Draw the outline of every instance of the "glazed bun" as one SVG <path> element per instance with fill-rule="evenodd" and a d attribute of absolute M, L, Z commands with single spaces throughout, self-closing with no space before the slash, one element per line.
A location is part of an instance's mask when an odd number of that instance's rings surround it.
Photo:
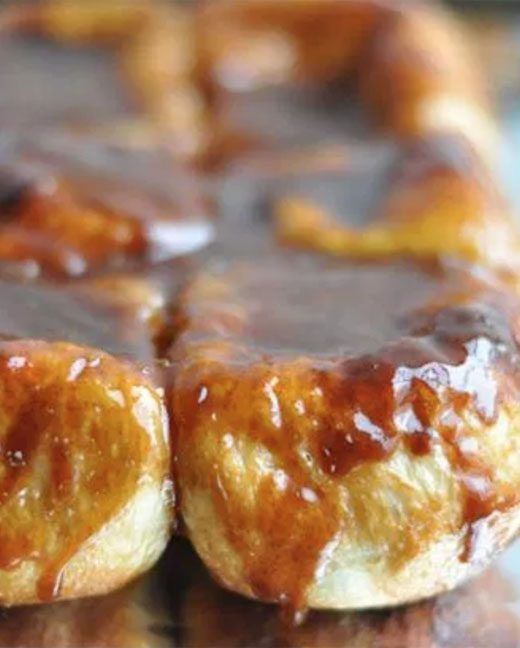
<path fill-rule="evenodd" d="M 219 583 L 248 597 L 291 607 L 352 609 L 402 604 L 451 589 L 486 565 L 520 528 L 519 236 L 495 171 L 500 143 L 484 86 L 457 22 L 430 3 L 384 0 L 215 0 L 190 9 L 152 1 L 119 9 L 110 3 L 51 0 L 19 14 L 18 27 L 61 41 L 111 43 L 143 113 L 143 120 L 102 125 L 89 135 L 12 136 L 2 146 L 0 193 L 0 285 L 0 340 L 0 602 L 7 605 L 107 593 L 151 566 L 167 544 L 173 520 L 173 479 L 186 536 Z M 352 75 L 364 105 L 395 142 L 400 155 L 367 226 L 352 227 L 341 219 L 354 210 L 350 197 L 326 209 L 283 191 L 291 174 L 302 187 L 317 170 L 317 146 L 304 173 L 292 161 L 305 157 L 306 137 L 288 151 L 263 114 L 271 139 L 240 132 L 235 92 L 279 84 L 321 86 L 342 80 Z M 250 181 L 258 195 L 249 211 L 240 203 Z M 256 213 L 273 206 L 275 236 Z M 264 175 L 247 166 L 257 151 L 264 160 Z M 253 93 L 253 121 L 265 107 Z M 333 167 L 342 175 L 352 168 L 346 159 Z M 214 231 L 211 206 L 222 212 Z M 159 365 L 167 369 L 157 387 L 155 375 Z M 236 203 L 241 221 L 229 217 Z"/>
<path fill-rule="evenodd" d="M 166 546 L 172 527 L 172 486 L 169 474 L 170 457 L 165 413 L 160 392 L 150 379 L 128 364 L 101 352 L 68 344 L 31 341 L 6 341 L 0 345 L 0 430 L 3 459 L 0 476 L 0 596 L 3 606 L 102 594 L 117 588 L 152 566 Z"/>
<path fill-rule="evenodd" d="M 519 358 L 515 340 L 518 303 L 508 292 L 461 269 L 429 270 L 402 262 L 318 267 L 293 260 L 258 271 L 245 263 L 199 277 L 185 293 L 181 315 L 184 326 L 171 355 L 180 366 L 172 394 L 172 409 L 176 414 L 176 448 L 181 511 L 190 540 L 219 583 L 249 597 L 307 608 L 365 608 L 400 604 L 449 590 L 482 568 L 516 533 L 520 525 L 517 493 L 520 462 L 516 366 Z"/>

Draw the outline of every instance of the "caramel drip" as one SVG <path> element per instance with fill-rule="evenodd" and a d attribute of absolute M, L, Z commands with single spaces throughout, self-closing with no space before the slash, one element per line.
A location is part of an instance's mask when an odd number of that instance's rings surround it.
<path fill-rule="evenodd" d="M 198 430 L 198 418 L 205 420 L 223 407 L 233 411 L 247 412 L 232 433 L 236 443 L 252 441 L 262 445 L 276 460 L 278 470 L 263 477 L 254 494 L 259 506 L 248 506 L 237 496 L 229 475 L 219 470 L 205 476 L 211 486 L 212 496 L 229 541 L 242 558 L 247 577 L 255 596 L 263 600 L 276 601 L 296 611 L 303 607 L 307 585 L 313 578 L 317 565 L 326 545 L 340 528 L 340 511 L 337 502 L 326 489 L 317 489 L 312 482 L 312 477 L 303 460 L 297 456 L 295 449 L 300 441 L 298 428 L 279 423 L 293 414 L 283 409 L 277 414 L 266 410 L 265 395 L 267 390 L 274 400 L 277 389 L 283 390 L 285 378 L 282 373 L 276 373 L 268 366 L 263 366 L 251 377 L 239 374 L 227 379 L 214 374 L 207 383 L 215 381 L 223 386 L 213 394 L 211 387 L 203 403 L 197 403 L 206 381 L 203 376 L 195 389 L 179 391 L 179 398 L 184 404 L 180 413 L 182 428 Z M 219 430 L 216 425 L 212 431 L 220 437 L 217 442 L 226 447 L 226 429 Z M 259 541 L 255 541 L 251 528 L 258 532 Z M 196 444 L 196 436 L 191 441 Z"/>
<path fill-rule="evenodd" d="M 340 484 L 363 483 L 364 468 L 390 459 L 398 447 L 419 458 L 432 453 L 439 445 L 450 464 L 462 496 L 461 528 L 467 530 L 467 544 L 471 544 L 476 523 L 494 510 L 509 508 L 515 501 L 493 477 L 493 470 L 479 446 L 478 432 L 493 429 L 501 401 L 508 389 L 519 390 L 515 380 L 508 386 L 519 356 L 512 329 L 517 307 L 508 295 L 465 274 L 425 274 L 413 280 L 400 265 L 348 266 L 342 270 L 322 269 L 309 284 L 303 266 L 267 268 L 260 277 L 245 268 L 199 278 L 185 296 L 179 320 L 184 328 L 174 346 L 173 359 L 179 363 L 172 406 L 176 413 L 178 464 L 183 484 L 207 484 L 230 544 L 239 555 L 253 594 L 263 600 L 277 601 L 299 611 L 311 582 L 326 566 L 328 556 L 351 515 L 363 516 L 363 498 L 346 505 L 339 494 Z M 423 531 L 418 524 L 400 553 L 416 554 L 434 535 L 425 519 Z M 209 447 L 220 456 L 209 471 L 203 462 Z M 355 356 L 363 342 L 368 352 Z M 350 311 L 341 298 L 348 294 Z"/>
<path fill-rule="evenodd" d="M 142 469 L 142 457 L 151 450 L 151 440 L 147 432 L 133 416 L 132 409 L 137 400 L 139 390 L 146 389 L 132 370 L 122 371 L 117 362 L 108 356 L 63 344 L 14 342 L 1 344 L 0 371 L 2 376 L 1 409 L 6 420 L 7 432 L 0 444 L 3 458 L 0 480 L 1 507 L 0 516 L 0 569 L 15 569 L 22 561 L 33 560 L 39 567 L 38 596 L 41 601 L 53 600 L 59 593 L 63 569 L 87 539 L 91 538 L 109 522 L 132 496 Z"/>
<path fill-rule="evenodd" d="M 212 239 L 212 227 L 209 221 L 207 207 L 197 183 L 158 150 L 143 152 L 103 144 L 95 139 L 57 133 L 52 137 L 45 133 L 30 143 L 19 136 L 4 150 L 0 151 L 0 213 L 3 221 L 0 230 L 0 257 L 1 261 L 33 264 L 32 272 L 51 277 L 66 278 L 123 266 L 144 265 L 178 256 L 205 246 Z"/>

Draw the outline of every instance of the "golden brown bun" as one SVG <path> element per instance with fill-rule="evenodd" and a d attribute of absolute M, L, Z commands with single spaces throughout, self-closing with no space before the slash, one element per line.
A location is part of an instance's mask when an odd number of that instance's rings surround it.
<path fill-rule="evenodd" d="M 266 84 L 285 82 L 322 83 L 353 71 L 362 56 L 366 43 L 388 11 L 388 3 L 359 1 L 339 2 L 335 0 L 315 2 L 304 0 L 248 0 L 238 3 L 227 0 L 200 3 L 199 20 L 202 35 L 203 58 L 209 73 L 218 84 L 240 89 L 249 89 Z"/>
<path fill-rule="evenodd" d="M 106 2 L 102 0 L 90 0 L 86 3 L 81 0 L 76 1 L 60 0 L 46 0 L 42 3 L 30 4 L 5 12 L 15 26 L 22 30 L 39 32 L 50 38 L 64 42 L 89 44 L 93 42 L 104 44 L 116 43 L 138 29 L 149 20 L 157 4 L 154 0 L 141 0 L 137 3 Z"/>
<path fill-rule="evenodd" d="M 486 159 L 495 155 L 499 141 L 497 125 L 493 117 L 484 82 L 480 75 L 476 53 L 472 52 L 464 30 L 454 17 L 434 4 L 409 3 L 408 7 L 403 5 L 396 11 L 388 10 L 379 27 L 375 30 L 365 56 L 360 62 L 358 76 L 361 95 L 369 109 L 375 113 L 381 123 L 391 132 L 403 137 L 426 136 L 437 133 L 459 134 L 467 138 Z"/>
<path fill-rule="evenodd" d="M 184 157 L 215 155 L 215 147 L 227 147 L 232 134 L 222 135 L 221 88 L 245 89 L 282 82 L 324 83 L 355 72 L 367 106 L 391 132 L 401 137 L 443 132 L 462 133 L 476 145 L 485 157 L 494 157 L 497 146 L 497 127 L 491 115 L 484 87 L 468 50 L 464 33 L 453 17 L 432 3 L 379 0 L 245 0 L 241 2 L 222 0 L 203 2 L 192 16 L 177 8 L 151 1 L 132 5 L 115 6 L 97 1 L 93 3 L 50 0 L 32 10 L 34 20 L 25 22 L 48 37 L 73 42 L 107 41 L 122 46 L 122 69 L 139 99 L 148 122 L 171 139 L 172 151 Z"/>
<path fill-rule="evenodd" d="M 210 138 L 208 106 L 198 78 L 198 58 L 195 22 L 193 14 L 178 7 L 171 7 L 166 11 L 156 10 L 151 19 L 126 41 L 120 56 L 122 70 L 132 90 L 150 121 L 159 130 L 161 142 L 168 138 L 177 156 L 186 157 L 194 156 L 206 147 Z"/>
<path fill-rule="evenodd" d="M 517 349 L 519 304 L 496 279 L 478 279 L 467 269 L 432 269 L 400 263 L 356 266 L 308 265 L 289 255 L 281 265 L 253 263 L 199 276 L 187 289 L 175 314 L 180 333 L 170 349 L 175 371 L 169 398 L 175 430 L 174 466 L 187 535 L 221 584 L 250 597 L 300 608 L 350 608 L 399 604 L 451 588 L 478 570 L 515 535 L 520 525 Z M 122 44 L 122 63 L 148 117 L 180 156 L 195 159 L 219 139 L 219 95 L 230 87 L 269 82 L 325 83 L 355 71 L 366 104 L 395 137 L 421 143 L 405 152 L 404 165 L 380 206 L 381 222 L 357 233 L 292 205 L 278 213 L 282 240 L 346 257 L 416 256 L 423 262 L 445 256 L 514 272 L 519 244 L 493 175 L 495 128 L 482 86 L 457 27 L 440 11 L 413 3 L 360 0 L 250 0 L 242 2 L 217 2 L 190 17 L 152 2 L 114 14 L 111 6 L 50 3 L 35 18 L 42 32 L 63 40 L 107 40 Z M 103 355 L 101 376 L 91 352 L 57 344 L 12 342 L 5 369 L 5 455 L 4 524 L 0 518 L 0 588 L 7 603 L 84 595 L 110 590 L 153 562 L 164 544 L 170 515 L 164 489 L 168 449 L 156 456 L 154 437 L 165 433 L 160 392 L 121 361 Z M 112 261 L 147 261 L 174 256 L 178 246 L 161 208 L 126 181 L 116 195 L 133 198 L 122 205 L 113 195 L 52 167 L 49 183 L 8 183 L 3 203 L 12 220 L 0 227 L 0 259 L 35 263 L 40 273 L 68 277 L 112 268 Z M 148 394 L 144 427 L 153 426 L 152 442 L 141 440 L 143 408 L 128 404 L 136 390 Z M 72 459 L 67 459 L 69 431 L 83 431 Z M 183 253 L 203 246 L 210 237 L 204 234 L 180 246 Z M 32 479 L 28 493 L 11 475 L 15 468 Z M 102 426 L 95 464 L 88 451 Z M 59 542 L 73 531 L 70 551 Z M 121 472 L 109 471 L 114 452 Z M 9 404 L 29 403 L 12 413 Z M 87 467 L 102 474 L 92 481 Z M 17 444 L 8 445 L 14 429 Z"/>
<path fill-rule="evenodd" d="M 95 1 L 47 0 L 38 5 L 26 7 L 24 11 L 4 12 L 4 29 L 34 31 L 60 42 L 70 43 L 110 45 L 117 48 L 121 67 L 129 87 L 143 109 L 145 119 L 136 130 L 147 134 L 170 146 L 176 157 L 190 157 L 206 147 L 209 135 L 207 128 L 206 100 L 198 79 L 198 38 L 194 28 L 193 12 L 169 3 L 152 0 L 140 0 L 136 3 Z M 0 30 L 2 25 L 0 14 Z"/>
<path fill-rule="evenodd" d="M 249 0 L 239 3 L 222 0 L 204 4 L 200 19 L 204 35 L 206 66 L 217 82 L 232 87 L 244 88 L 281 81 L 323 83 L 354 72 L 366 105 L 390 132 L 405 137 L 435 133 L 463 133 L 486 157 L 495 155 L 498 140 L 497 127 L 490 110 L 484 85 L 469 50 L 464 31 L 453 16 L 432 3 L 410 2 L 388 2 L 384 0 L 360 0 L 315 2 L 306 0 Z"/>
<path fill-rule="evenodd" d="M 433 134 L 410 140 L 404 148 L 387 179 L 385 192 L 375 208 L 371 222 L 364 228 L 356 229 L 334 218 L 318 205 L 290 194 L 281 198 L 277 204 L 275 214 L 279 237 L 282 242 L 347 258 L 371 258 L 399 255 L 426 258 L 454 257 L 502 270 L 511 270 L 518 267 L 520 243 L 512 211 L 497 185 L 497 179 L 467 139 L 463 136 L 450 134 L 440 135 Z"/>
<path fill-rule="evenodd" d="M 502 288 L 477 279 L 465 270 L 428 270 L 396 263 L 373 265 L 319 267 L 294 260 L 262 269 L 244 264 L 201 276 L 185 292 L 179 315 L 182 328 L 171 355 L 180 364 L 172 394 L 181 514 L 196 550 L 220 584 L 247 596 L 301 607 L 356 608 L 396 605 L 448 590 L 482 568 L 514 535 L 520 525 L 518 498 L 520 455 L 516 375 L 518 302 Z"/>
<path fill-rule="evenodd" d="M 4 606 L 102 594 L 119 587 L 150 567 L 162 552 L 170 535 L 172 523 L 172 486 L 169 474 L 170 459 L 166 417 L 160 392 L 149 379 L 130 366 L 101 352 L 68 344 L 22 341 L 2 342 L 0 349 L 0 395 L 2 462 L 0 470 L 0 599 Z"/>

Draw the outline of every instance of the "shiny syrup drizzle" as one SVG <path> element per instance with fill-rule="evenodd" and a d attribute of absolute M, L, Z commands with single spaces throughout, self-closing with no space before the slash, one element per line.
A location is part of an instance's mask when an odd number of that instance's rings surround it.
<path fill-rule="evenodd" d="M 0 539 L 0 568 L 11 571 L 27 560 L 33 560 L 40 572 L 36 593 L 40 601 L 51 601 L 60 594 L 64 567 L 77 553 L 83 543 L 102 529 L 134 492 L 144 460 L 155 455 L 150 446 L 155 431 L 146 429 L 132 409 L 150 387 L 138 370 L 96 351 L 74 348 L 62 342 L 67 341 L 136 360 L 148 375 L 156 352 L 153 339 L 158 329 L 163 298 L 154 284 L 156 271 L 149 267 L 150 279 L 114 275 L 72 284 L 16 283 L 0 279 L 0 300 L 5 306 L 0 315 L 0 371 L 3 375 L 2 411 L 6 414 L 6 436 L 0 447 L 4 470 L 0 471 L 0 500 L 5 518 Z M 49 221 L 50 231 L 57 225 L 63 235 L 63 222 L 51 223 L 56 214 L 84 222 L 83 214 L 74 212 L 76 198 L 84 208 L 101 210 L 117 230 L 119 213 L 130 215 L 132 226 L 145 227 L 158 245 L 173 246 L 175 252 L 207 243 L 208 225 L 196 210 L 189 229 L 179 228 L 177 206 L 186 204 L 186 191 L 175 192 L 176 202 L 164 193 L 142 192 L 143 178 L 129 190 L 127 177 L 107 178 L 99 176 L 98 159 L 91 160 L 92 173 L 85 166 L 87 160 L 63 161 L 48 152 L 34 151 L 19 161 L 2 165 L 0 176 L 0 258 L 3 242 L 10 249 L 20 241 L 22 256 L 53 274 L 79 274 L 68 270 L 68 261 L 80 263 L 90 255 L 88 242 L 77 236 L 75 224 L 70 233 L 78 250 L 69 255 L 67 239 L 50 242 L 34 230 L 32 224 Z M 106 456 L 107 435 L 114 435 L 111 448 L 124 477 L 114 475 L 112 456 Z M 54 173 L 56 169 L 67 168 L 66 182 L 56 190 Z M 170 292 L 174 269 L 170 266 L 164 299 Z M 26 339 L 41 339 L 52 343 L 30 342 Z M 48 475 L 38 482 L 39 470 Z"/>
<path fill-rule="evenodd" d="M 229 540 L 241 557 L 255 596 L 265 600 L 277 600 L 295 611 L 302 607 L 309 584 L 326 562 L 327 555 L 343 525 L 342 512 L 334 480 L 354 476 L 364 464 L 388 459 L 401 443 L 415 456 L 427 455 L 440 442 L 459 481 L 463 508 L 462 528 L 467 530 L 463 561 L 470 558 L 476 523 L 494 510 L 509 508 L 518 498 L 503 492 L 493 480 L 490 466 L 464 446 L 466 416 L 471 414 L 487 429 L 495 422 L 498 408 L 510 389 L 519 390 L 514 377 L 519 354 L 511 327 L 513 305 L 508 296 L 463 273 L 442 270 L 437 277 L 419 269 L 398 264 L 308 270 L 291 263 L 254 272 L 243 265 L 236 270 L 207 277 L 185 294 L 184 327 L 173 356 L 181 362 L 173 406 L 177 408 L 180 469 L 189 471 L 190 452 L 210 433 L 220 440 L 223 452 L 246 439 L 263 445 L 275 458 L 279 471 L 272 471 L 259 484 L 255 497 L 258 506 L 244 506 L 225 470 L 207 477 Z M 242 530 L 259 529 L 258 544 Z"/>
<path fill-rule="evenodd" d="M 11 283 L 0 280 L 0 302 L 9 306 L 0 312 L 0 373 L 2 377 L 1 409 L 4 417 L 5 434 L 0 446 L 0 515 L 4 521 L 0 526 L 0 569 L 16 569 L 23 560 L 31 559 L 42 568 L 36 593 L 40 601 L 49 601 L 59 596 L 63 569 L 85 541 L 101 529 L 130 497 L 142 470 L 143 458 L 155 453 L 150 444 L 155 431 L 146 429 L 133 411 L 140 412 L 138 402 L 151 388 L 141 371 L 96 349 L 137 361 L 143 372 L 150 374 L 155 352 L 152 341 L 154 312 L 157 297 L 152 285 L 127 277 L 115 277 L 58 287 Z M 107 441 L 117 457 L 106 453 Z M 115 460 L 123 475 L 112 469 Z M 47 342 L 27 341 L 36 338 Z"/>
<path fill-rule="evenodd" d="M 92 138 L 79 138 L 71 134 L 51 137 L 47 134 L 28 143 L 20 139 L 5 150 L 0 150 L 0 260 L 27 265 L 25 272 L 62 277 L 72 277 L 102 269 L 146 263 L 166 259 L 204 247 L 211 239 L 213 233 L 206 204 L 194 182 L 159 153 L 142 153 L 114 146 L 104 145 Z"/>
<path fill-rule="evenodd" d="M 131 497 L 141 473 L 143 456 L 151 450 L 151 437 L 132 413 L 132 408 L 148 388 L 136 372 L 100 352 L 89 351 L 65 344 L 49 344 L 42 342 L 13 341 L 1 343 L 0 368 L 4 388 L 1 397 L 6 424 L 6 435 L 1 446 L 3 471 L 0 477 L 1 524 L 0 543 L 0 569 L 15 570 L 22 561 L 32 558 L 41 570 L 36 591 L 40 601 L 50 601 L 59 594 L 63 569 L 87 539 L 96 534 Z M 107 434 L 111 439 L 112 455 L 106 452 Z M 113 471 L 113 461 L 117 461 L 120 470 Z M 48 472 L 48 477 L 42 477 L 42 470 Z"/>

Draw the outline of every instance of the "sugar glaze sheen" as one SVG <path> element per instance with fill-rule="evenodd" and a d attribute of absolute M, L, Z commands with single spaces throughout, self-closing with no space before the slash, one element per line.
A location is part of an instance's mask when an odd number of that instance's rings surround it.
<path fill-rule="evenodd" d="M 219 582 L 248 596 L 298 609 L 384 606 L 447 590 L 486 564 L 492 554 L 515 534 L 520 441 L 515 432 L 518 413 L 518 303 L 500 283 L 490 283 L 461 268 L 430 269 L 405 262 L 324 266 L 318 271 L 303 261 L 266 268 L 261 274 L 246 262 L 197 277 L 181 296 L 181 320 L 185 324 L 171 352 L 179 367 L 172 393 L 172 408 L 177 412 L 174 441 L 181 492 L 181 513 L 195 547 Z"/>
<path fill-rule="evenodd" d="M 92 8 L 49 0 L 30 12 L 24 27 L 60 41 L 114 43 L 149 121 L 164 134 L 166 180 L 158 171 L 147 175 L 132 150 L 128 169 L 122 152 L 50 138 L 7 152 L 0 254 L 12 279 L 30 281 L 47 306 L 34 329 L 17 330 L 35 294 L 24 284 L 20 310 L 0 318 L 4 363 L 0 371 L 0 397 L 5 399 L 4 511 L 7 515 L 0 569 L 6 603 L 24 603 L 105 593 L 150 567 L 171 537 L 177 513 L 189 539 L 220 584 L 250 597 L 278 603 L 296 620 L 305 607 L 350 608 L 399 604 L 451 588 L 478 569 L 514 535 L 518 527 L 517 300 L 512 288 L 479 280 L 464 268 L 431 271 L 387 258 L 415 256 L 422 263 L 448 256 L 510 273 L 518 272 L 518 236 L 492 174 L 497 132 L 483 89 L 454 20 L 431 5 L 362 0 L 211 2 L 195 12 L 168 5 L 114 8 L 100 2 Z M 158 261 L 165 261 L 168 281 L 175 283 L 172 259 L 206 247 L 213 228 L 197 204 L 181 201 L 182 181 L 172 196 L 163 195 L 177 159 L 192 178 L 228 160 L 265 143 L 228 130 L 226 107 L 229 61 L 237 44 L 243 79 L 286 83 L 305 81 L 319 88 L 353 71 L 366 106 L 396 138 L 404 157 L 378 209 L 378 225 L 354 233 L 320 209 L 287 195 L 274 206 L 276 226 L 260 242 L 253 232 L 236 257 L 221 236 L 221 263 L 237 257 L 246 261 L 212 273 L 205 268 L 217 245 L 194 259 L 193 276 L 177 299 L 145 289 Z M 293 45 L 291 66 L 258 69 L 265 61 L 250 55 L 250 30 L 273 30 Z M 112 271 L 135 271 L 149 299 L 128 309 L 125 277 L 115 288 L 117 307 L 91 297 L 114 292 Z M 43 286 L 46 279 L 90 292 L 84 303 Z M 162 386 L 138 364 L 155 356 L 168 367 Z M 33 521 L 27 509 L 42 523 L 25 545 L 16 532 Z M 286 248 L 307 247 L 315 253 L 304 261 Z M 62 333 L 56 329 L 64 312 L 76 328 Z M 321 263 L 325 255 L 347 258 L 343 266 Z M 70 543 L 59 544 L 62 530 L 73 530 Z M 227 38 L 213 40 L 219 23 Z M 308 173 L 320 156 L 305 159 Z M 81 288 L 78 278 L 97 276 Z M 290 153 L 284 171 L 294 172 Z M 351 265 L 353 256 L 372 263 Z"/>

